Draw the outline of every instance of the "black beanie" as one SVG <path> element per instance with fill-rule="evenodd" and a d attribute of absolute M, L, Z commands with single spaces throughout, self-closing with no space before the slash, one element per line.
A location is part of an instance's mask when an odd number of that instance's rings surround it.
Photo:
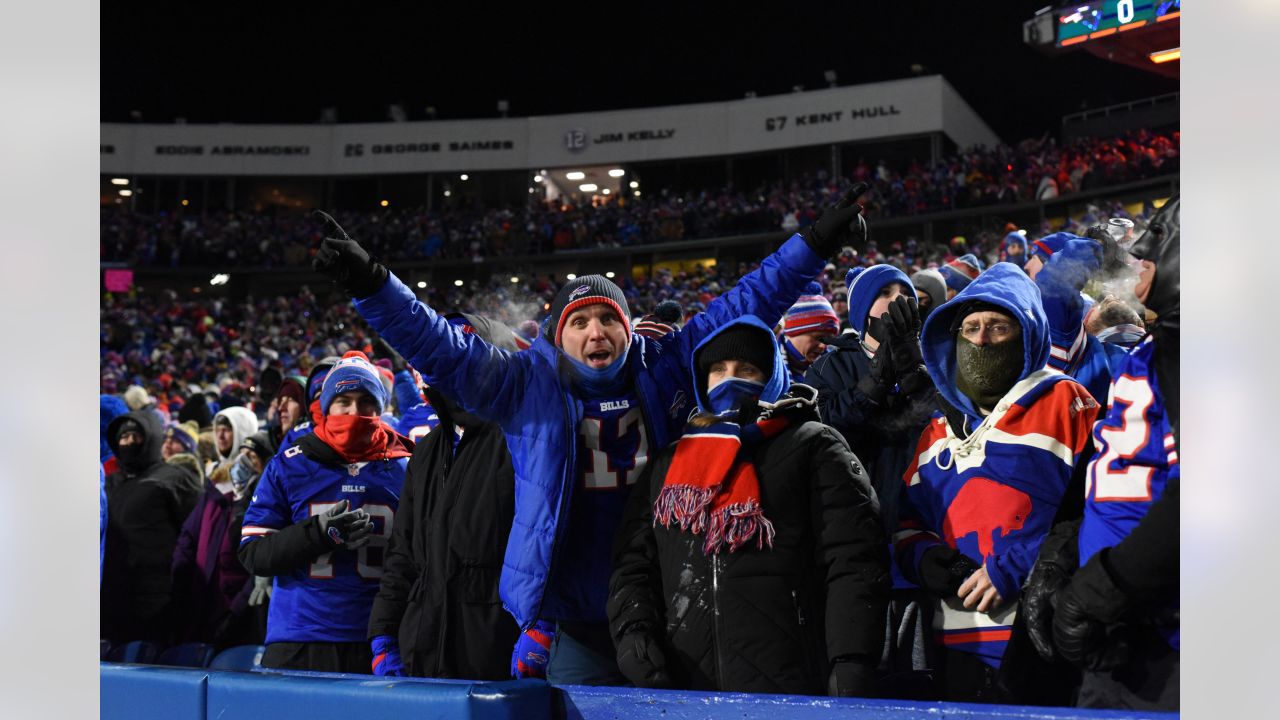
<path fill-rule="evenodd" d="M 586 275 L 571 281 L 561 288 L 553 300 L 548 322 L 546 326 L 546 339 L 559 348 L 561 334 L 565 321 L 576 310 L 594 304 L 605 304 L 613 306 L 624 326 L 629 342 L 632 331 L 627 301 L 621 289 L 612 281 L 600 275 Z"/>
<path fill-rule="evenodd" d="M 777 355 L 776 340 L 770 336 L 761 328 L 745 324 L 738 324 L 721 332 L 702 345 L 697 352 L 696 360 L 697 376 L 700 383 L 705 382 L 711 367 L 716 362 L 728 359 L 743 360 L 751 363 L 761 370 L 766 380 L 772 376 L 774 362 Z"/>
<path fill-rule="evenodd" d="M 683 318 L 683 311 L 679 303 L 673 300 L 666 300 L 659 303 L 654 310 L 653 315 L 663 322 L 669 325 L 677 326 Z"/>
<path fill-rule="evenodd" d="M 252 452 L 257 455 L 264 466 L 272 459 L 276 449 L 267 432 L 258 432 L 244 439 L 239 447 L 244 448 L 248 448 Z"/>
<path fill-rule="evenodd" d="M 178 414 L 178 422 L 194 421 L 198 428 L 206 428 L 212 426 L 213 414 L 207 404 L 204 393 L 195 393 L 183 405 Z"/>

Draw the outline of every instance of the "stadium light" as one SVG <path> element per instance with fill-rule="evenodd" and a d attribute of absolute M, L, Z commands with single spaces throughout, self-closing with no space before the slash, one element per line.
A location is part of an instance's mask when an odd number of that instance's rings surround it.
<path fill-rule="evenodd" d="M 640 197 L 641 195 L 641 191 L 637 190 L 634 192 L 634 196 L 636 197 Z"/>
<path fill-rule="evenodd" d="M 543 181 L 543 177 L 539 174 L 535 174 L 533 178 L 534 183 L 539 183 Z"/>
<path fill-rule="evenodd" d="M 128 189 L 119 189 L 119 195 L 123 197 L 129 197 L 133 195 L 133 191 Z"/>
<path fill-rule="evenodd" d="M 533 194 L 535 192 L 535 188 L 530 187 L 528 190 L 529 194 Z"/>
<path fill-rule="evenodd" d="M 418 281 L 417 286 L 420 289 L 424 289 L 427 287 L 427 283 L 424 281 Z"/>
<path fill-rule="evenodd" d="M 579 186 L 579 190 L 583 192 L 593 192 L 597 191 L 598 187 L 595 183 L 587 183 Z"/>
<path fill-rule="evenodd" d="M 566 179 L 573 181 L 581 180 L 585 179 L 585 173 L 580 171 L 571 171 L 566 174 Z"/>
<path fill-rule="evenodd" d="M 605 274 L 607 278 L 612 279 L 615 277 L 615 273 L 613 271 L 609 271 Z"/>
<path fill-rule="evenodd" d="M 624 176 L 627 172 L 621 168 L 616 168 L 608 170 L 608 175 L 615 178 Z"/>
<path fill-rule="evenodd" d="M 385 199 L 384 199 L 379 202 L 381 207 L 388 207 L 389 205 L 389 201 Z"/>
<path fill-rule="evenodd" d="M 509 281 L 513 284 L 518 284 L 520 279 L 516 276 L 512 276 Z"/>
<path fill-rule="evenodd" d="M 601 191 L 603 195 L 608 195 L 612 192 L 609 188 L 605 188 Z"/>
<path fill-rule="evenodd" d="M 1160 64 L 1180 59 L 1180 47 L 1151 53 L 1149 57 L 1153 63 Z"/>
<path fill-rule="evenodd" d="M 639 182 L 634 180 L 629 183 L 629 187 L 633 189 L 635 189 L 639 188 Z"/>
<path fill-rule="evenodd" d="M 464 281 L 460 279 L 458 279 L 454 281 L 454 285 L 458 287 L 462 287 L 464 285 Z"/>
<path fill-rule="evenodd" d="M 126 178 L 111 178 L 111 184 L 116 185 L 124 186 L 129 184 L 129 180 Z"/>
<path fill-rule="evenodd" d="M 570 273 L 566 275 L 566 279 L 569 280 L 573 280 L 577 278 L 576 274 L 572 273 Z"/>
<path fill-rule="evenodd" d="M 451 191 L 449 190 L 445 190 L 443 194 L 445 198 L 446 197 L 450 197 L 451 195 Z"/>
<path fill-rule="evenodd" d="M 224 273 L 220 273 L 212 276 L 209 283 L 212 286 L 226 285 L 230 278 L 229 274 Z"/>
<path fill-rule="evenodd" d="M 464 181 L 468 181 L 469 177 L 466 173 L 460 175 L 460 180 Z"/>
<path fill-rule="evenodd" d="M 182 199 L 181 201 L 181 205 L 185 207 L 189 205 L 189 200 L 187 199 Z"/>

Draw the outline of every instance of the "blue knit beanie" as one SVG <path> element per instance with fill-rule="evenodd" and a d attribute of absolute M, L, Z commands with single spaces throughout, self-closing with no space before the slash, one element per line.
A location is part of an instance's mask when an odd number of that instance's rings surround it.
<path fill-rule="evenodd" d="M 866 268 L 853 268 L 846 275 L 845 281 L 848 291 L 849 323 L 861 336 L 865 331 L 867 316 L 881 289 L 893 283 L 901 283 L 905 292 L 914 294 L 914 287 L 905 273 L 892 265 L 881 264 Z"/>
<path fill-rule="evenodd" d="M 378 406 L 377 414 L 381 415 L 387 403 L 386 391 L 377 370 L 363 353 L 358 351 L 351 351 L 343 355 L 342 359 L 331 368 L 324 379 L 320 400 L 322 413 L 327 416 L 329 412 L 329 408 L 335 396 L 349 391 L 362 390 L 373 396 Z"/>

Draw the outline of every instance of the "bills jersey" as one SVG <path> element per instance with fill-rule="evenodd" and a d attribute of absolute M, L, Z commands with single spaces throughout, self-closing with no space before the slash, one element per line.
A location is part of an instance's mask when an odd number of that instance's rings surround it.
<path fill-rule="evenodd" d="M 319 462 L 306 456 L 301 445 L 294 444 L 275 456 L 264 470 L 244 517 L 241 544 L 255 542 L 328 510 L 345 498 L 351 509 L 362 508 L 372 517 L 373 531 L 371 542 L 355 551 L 339 548 L 321 555 L 286 574 L 275 576 L 268 618 L 266 642 L 356 642 L 365 640 L 369 617 L 383 571 L 384 553 L 392 532 L 394 516 L 407 467 L 407 458 L 340 465 Z"/>
<path fill-rule="evenodd" d="M 1019 591 L 1032 566 L 1068 486 L 1099 408 L 1084 387 L 1054 369 L 1042 369 L 1019 381 L 965 439 L 959 438 L 946 418 L 938 413 L 924 430 L 903 479 L 906 485 L 898 532 L 894 535 L 895 555 L 909 579 L 918 578 L 920 560 L 929 546 L 944 543 L 982 564 L 1004 601 L 998 611 L 989 614 L 965 609 L 956 598 L 939 599 L 934 628 L 942 645 L 977 655 L 990 665 L 998 666 L 1011 633 Z"/>
<path fill-rule="evenodd" d="M 1148 336 L 1131 351 L 1117 370 L 1110 391 L 1106 415 L 1092 428 L 1097 453 L 1088 468 L 1084 514 L 1079 537 L 1079 553 L 1081 566 L 1101 549 L 1115 545 L 1127 536 L 1162 494 L 1170 478 L 1180 476 L 1176 444 L 1155 373 L 1153 337 Z"/>
<path fill-rule="evenodd" d="M 637 396 L 632 393 L 605 400 L 584 400 L 577 435 L 575 486 L 572 492 L 568 526 L 555 559 L 555 571 L 544 603 L 543 618 L 595 622 L 607 621 L 605 607 L 608 583 L 612 571 L 611 556 L 612 545 L 630 490 L 646 466 L 649 454 L 648 434 Z"/>

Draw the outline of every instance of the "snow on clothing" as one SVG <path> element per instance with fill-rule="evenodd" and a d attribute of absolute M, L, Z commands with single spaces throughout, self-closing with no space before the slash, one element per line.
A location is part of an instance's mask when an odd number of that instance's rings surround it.
<path fill-rule="evenodd" d="M 1000 262 L 975 280 L 958 296 L 930 315 L 923 330 L 922 343 L 926 366 L 946 406 L 932 418 L 917 444 L 915 457 L 903 476 L 906 489 L 898 531 L 895 535 L 895 554 L 903 574 L 916 581 L 922 556 L 927 547 L 944 543 L 981 562 L 1004 603 L 989 614 L 963 608 L 958 598 L 940 598 L 934 624 L 943 646 L 977 655 L 988 664 L 998 667 L 1011 632 L 1018 594 L 1058 509 L 1090 432 L 1098 405 L 1082 386 L 1056 370 L 1044 367 L 1050 351 L 1049 330 L 1037 288 L 1015 265 Z M 955 336 L 951 329 L 963 304 L 977 300 L 1000 306 L 1022 325 L 1023 367 L 1018 380 L 986 418 L 956 386 Z"/>
<path fill-rule="evenodd" d="M 514 521 L 503 565 L 501 593 L 505 607 L 525 629 L 538 619 L 552 565 L 561 543 L 579 460 L 575 437 L 579 432 L 584 408 L 563 371 L 562 353 L 541 335 L 529 350 L 516 354 L 500 351 L 458 329 L 423 303 L 395 275 L 374 295 L 354 301 L 365 320 L 432 384 L 479 416 L 501 424 L 513 457 L 517 491 Z M 716 327 L 742 315 L 753 314 L 767 323 L 776 323 L 807 283 L 820 272 L 826 263 L 797 235 L 683 328 L 655 341 L 633 334 L 625 362 L 628 375 L 642 409 L 643 427 L 651 447 L 662 447 L 677 437 L 693 403 L 688 367 L 693 347 Z"/>
<path fill-rule="evenodd" d="M 869 480 L 841 437 L 818 420 L 811 390 L 802 386 L 780 404 L 778 415 L 791 421 L 777 436 L 763 439 L 747 451 L 759 481 L 760 506 L 774 528 L 773 546 L 758 550 L 753 539 L 734 551 L 706 552 L 703 535 L 680 529 L 679 523 L 655 524 L 654 512 L 680 443 L 668 446 L 651 461 L 629 502 L 615 543 L 609 607 L 610 630 L 621 648 L 631 633 L 646 634 L 661 646 L 674 688 L 825 695 L 830 664 L 838 658 L 873 664 L 880 657 L 889 584 L 884 532 Z M 778 357 L 770 383 L 781 382 L 787 370 Z"/>
<path fill-rule="evenodd" d="M 238 556 L 253 575 L 274 577 L 274 590 L 269 609 L 266 643 L 365 643 L 369 616 L 383 570 L 383 551 L 393 530 L 394 516 L 408 461 L 404 457 L 349 464 L 312 433 L 272 458 L 262 474 L 243 522 Z M 320 533 L 317 516 L 345 498 L 351 509 L 362 508 L 373 518 L 374 531 L 369 544 L 357 550 L 337 548 Z"/>
<path fill-rule="evenodd" d="M 114 418 L 107 430 L 111 450 L 118 455 L 117 437 L 121 425 L 128 421 L 137 422 L 144 438 L 139 459 L 133 467 L 122 462 L 119 469 L 106 478 L 107 516 L 100 604 L 100 628 L 103 637 L 116 643 L 142 639 L 169 642 L 175 619 L 171 602 L 171 565 L 174 548 L 182 524 L 197 502 L 201 488 L 199 477 L 181 467 L 164 463 L 160 457 L 164 431 L 159 416 L 151 410 L 139 410 Z"/>
<path fill-rule="evenodd" d="M 240 447 L 244 440 L 258 431 L 259 427 L 256 415 L 246 407 L 229 407 L 218 412 L 214 417 L 213 425 L 215 429 L 222 418 L 226 418 L 230 424 L 233 431 L 233 438 L 230 450 L 225 454 L 218 449 L 215 441 L 215 451 L 218 456 L 218 460 L 214 466 L 208 469 L 207 475 L 221 466 L 229 467 L 236 459 L 240 453 Z"/>

